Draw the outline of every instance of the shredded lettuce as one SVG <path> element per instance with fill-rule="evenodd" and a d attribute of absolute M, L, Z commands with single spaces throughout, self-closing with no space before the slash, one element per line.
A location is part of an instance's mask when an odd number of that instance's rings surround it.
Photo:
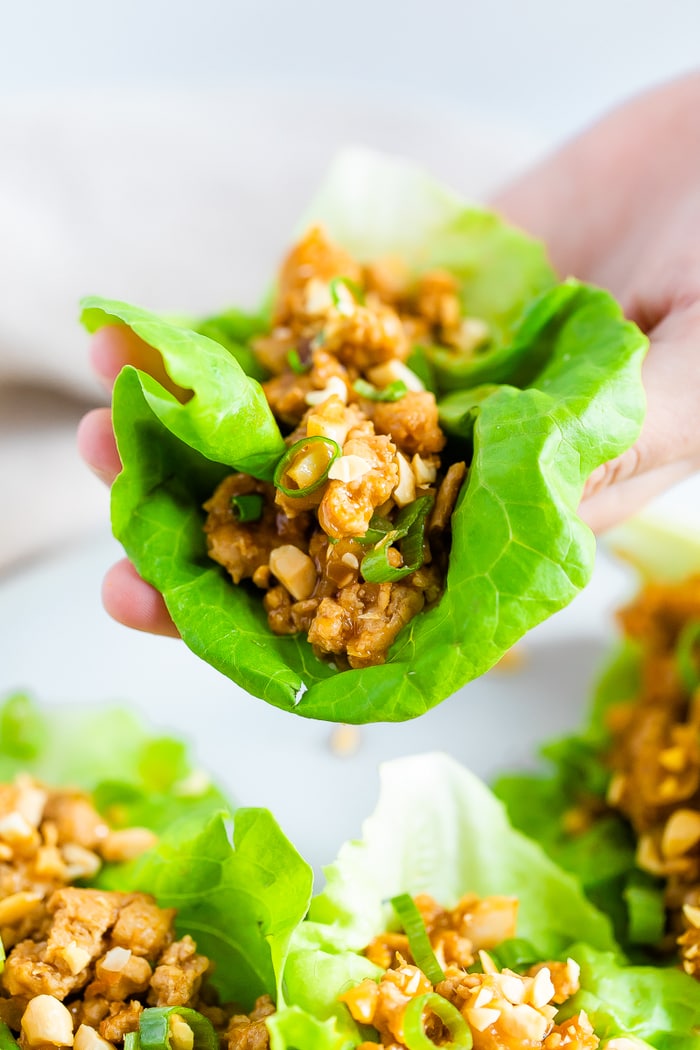
<path fill-rule="evenodd" d="M 600 464 L 624 451 L 637 437 L 645 407 L 639 371 L 647 342 L 606 292 L 570 281 L 558 285 L 541 246 L 488 212 L 472 207 L 409 166 L 361 152 L 342 157 L 305 221 L 324 221 L 330 236 L 363 260 L 398 253 L 415 272 L 440 265 L 457 275 L 465 311 L 486 321 L 492 336 L 486 349 L 472 358 L 429 347 L 417 347 L 410 361 L 440 394 L 442 421 L 472 466 L 454 512 L 452 546 L 444 594 L 436 606 L 414 618 L 400 633 L 384 665 L 339 672 L 316 657 L 304 636 L 276 637 L 269 629 L 258 591 L 232 584 L 207 556 L 201 504 L 232 468 L 269 480 L 285 447 L 257 379 L 261 376 L 245 343 L 264 321 L 234 310 L 207 320 L 195 331 L 122 303 L 90 297 L 83 303 L 83 321 L 91 332 L 106 324 L 125 324 L 161 352 L 169 376 L 191 394 L 183 405 L 146 374 L 125 367 L 115 386 L 113 416 L 123 470 L 112 491 L 112 527 L 141 575 L 159 590 L 190 649 L 256 696 L 301 716 L 354 723 L 403 720 L 419 715 L 492 666 L 527 630 L 570 602 L 591 577 L 595 547 L 593 536 L 576 514 L 585 479 Z"/>

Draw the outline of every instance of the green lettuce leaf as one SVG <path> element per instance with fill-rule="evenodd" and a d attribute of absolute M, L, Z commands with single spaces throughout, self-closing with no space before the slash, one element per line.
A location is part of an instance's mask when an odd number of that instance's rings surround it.
<path fill-rule="evenodd" d="M 648 966 L 624 967 L 613 955 L 597 952 L 585 943 L 570 946 L 569 953 L 581 966 L 581 990 L 563 1007 L 562 1016 L 569 1017 L 582 1009 L 587 1012 L 604 1047 L 606 1040 L 618 1036 L 626 1036 L 641 1040 L 658 1050 L 698 1050 L 700 1046 L 700 984 L 680 971 Z"/>
<path fill-rule="evenodd" d="M 178 934 L 192 934 L 200 950 L 216 963 L 212 981 L 225 1001 L 235 1000 L 248 1010 L 260 994 L 268 993 L 276 1000 L 291 935 L 307 913 L 312 890 L 313 873 L 265 809 L 238 809 L 232 818 L 225 798 L 203 773 L 192 766 L 183 743 L 175 738 L 153 736 L 132 713 L 122 708 L 91 709 L 75 706 L 41 708 L 24 694 L 14 694 L 0 704 L 0 780 L 8 780 L 24 771 L 52 786 L 78 786 L 90 792 L 100 810 L 117 826 L 149 826 L 160 836 L 157 845 L 132 863 L 105 865 L 90 885 L 127 892 L 151 893 L 162 907 L 176 907 Z"/>
<path fill-rule="evenodd" d="M 11 780 L 20 772 L 27 772 L 50 785 L 70 785 L 90 791 L 98 807 L 115 827 L 133 825 L 146 826 L 159 834 L 174 825 L 206 819 L 229 803 L 209 777 L 192 765 L 186 746 L 174 737 L 153 735 L 133 713 L 122 707 L 91 709 L 75 705 L 40 707 L 26 694 L 18 693 L 6 698 L 0 705 L 0 780 Z"/>
<path fill-rule="evenodd" d="M 648 1045 L 659 1050 L 687 1050 L 700 1046 L 700 986 L 682 972 L 627 965 L 618 950 L 606 918 L 586 900 L 577 881 L 555 866 L 537 845 L 514 830 L 497 800 L 479 780 L 445 755 L 426 755 L 392 762 L 382 766 L 380 799 L 374 814 L 364 823 L 362 840 L 344 845 L 336 862 L 326 870 L 327 888 L 310 903 L 309 918 L 295 931 L 285 971 L 285 1005 L 268 1020 L 273 1050 L 347 1050 L 372 1037 L 372 1031 L 356 1024 L 336 996 L 366 977 L 378 977 L 381 972 L 359 953 L 374 936 L 397 925 L 389 899 L 400 892 L 427 892 L 448 905 L 467 892 L 516 895 L 519 899 L 518 933 L 533 960 L 573 957 L 581 967 L 581 991 L 562 1008 L 557 1022 L 585 1009 L 604 1048 L 607 1039 L 625 1035 L 641 1048 Z"/>
<path fill-rule="evenodd" d="M 127 367 L 118 378 L 114 394 L 114 421 L 123 470 L 112 491 L 113 530 L 142 576 L 160 590 L 186 645 L 257 697 L 302 716 L 354 723 L 403 720 L 419 715 L 489 668 L 530 628 L 570 602 L 591 577 L 595 540 L 576 512 L 586 478 L 600 464 L 620 453 L 636 439 L 644 410 L 639 368 L 647 342 L 606 293 L 571 281 L 557 287 L 540 246 L 489 213 L 465 206 L 458 198 L 411 169 L 354 153 L 336 168 L 308 219 L 325 221 L 331 236 L 363 259 L 399 252 L 413 269 L 447 265 L 459 278 L 466 309 L 488 321 L 493 334 L 491 347 L 468 366 L 422 348 L 419 356 L 446 396 L 442 412 L 458 453 L 472 462 L 453 516 L 452 549 L 444 593 L 438 605 L 414 618 L 398 636 L 384 665 L 339 673 L 315 657 L 305 638 L 272 635 L 257 590 L 234 586 L 207 556 L 201 504 L 231 468 L 269 479 L 282 450 L 281 437 L 256 380 L 244 373 L 245 359 L 235 348 L 258 323 L 235 312 L 204 330 L 223 339 L 224 345 L 125 304 L 97 299 L 85 300 L 83 320 L 91 331 L 107 323 L 126 324 L 161 353 L 170 377 L 193 395 L 183 406 L 147 375 Z"/>
<path fill-rule="evenodd" d="M 544 745 L 540 752 L 550 771 L 504 775 L 493 784 L 495 794 L 505 803 L 510 819 L 517 828 L 538 842 L 557 864 L 576 875 L 590 899 L 612 919 L 618 941 L 635 957 L 645 958 L 638 946 L 655 946 L 658 941 L 658 927 L 663 911 L 663 887 L 660 881 L 645 875 L 635 866 L 636 844 L 634 835 L 625 818 L 612 812 L 606 813 L 582 830 L 570 831 L 569 815 L 579 807 L 597 803 L 603 809 L 611 774 L 603 757 L 609 742 L 605 716 L 610 707 L 634 697 L 640 691 L 641 653 L 636 643 L 625 642 L 613 653 L 598 680 L 584 728 L 576 733 Z"/>
<path fill-rule="evenodd" d="M 306 915 L 312 891 L 313 872 L 287 839 L 267 809 L 238 809 L 233 818 L 232 838 L 226 825 L 231 819 L 223 812 L 183 834 L 182 826 L 163 836 L 157 847 L 132 864 L 110 873 L 110 878 L 99 883 L 113 889 L 151 893 L 162 907 L 177 908 L 176 926 L 180 934 L 189 933 L 195 939 L 198 949 L 214 961 L 215 969 L 211 979 L 224 1001 L 235 1001 L 250 1010 L 258 996 L 267 993 L 277 1002 L 281 977 L 292 933 Z"/>

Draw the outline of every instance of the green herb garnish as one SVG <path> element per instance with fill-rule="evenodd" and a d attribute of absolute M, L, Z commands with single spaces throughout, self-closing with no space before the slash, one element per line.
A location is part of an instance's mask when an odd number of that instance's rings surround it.
<path fill-rule="evenodd" d="M 178 1018 L 191 1029 L 194 1037 L 193 1050 L 219 1050 L 219 1039 L 210 1021 L 197 1011 L 186 1007 L 176 1006 L 160 1008 L 156 1007 L 144 1009 L 139 1018 L 139 1038 L 140 1050 L 173 1050 L 179 1040 L 171 1041 L 174 1034 L 173 1028 Z"/>
<path fill-rule="evenodd" d="M 287 362 L 294 373 L 300 375 L 304 374 L 311 369 L 311 362 L 306 363 L 302 360 L 296 347 L 289 350 L 287 354 Z"/>
<path fill-rule="evenodd" d="M 346 305 L 339 291 L 340 287 L 345 287 L 350 293 L 357 304 L 364 305 L 365 299 L 364 293 L 361 287 L 355 281 L 348 277 L 339 276 L 332 279 L 329 284 L 329 288 L 333 306 L 342 311 Z"/>
<path fill-rule="evenodd" d="M 439 1045 L 442 1050 L 472 1050 L 473 1040 L 471 1031 L 457 1008 L 436 992 L 424 994 L 413 999 L 407 1005 L 404 1016 L 404 1040 L 409 1050 L 434 1050 Z M 438 1017 L 449 1031 L 450 1041 L 437 1044 L 425 1034 L 423 1015 L 427 1009 Z"/>
<path fill-rule="evenodd" d="M 326 481 L 331 465 L 341 454 L 340 445 L 331 439 L 318 435 L 299 440 L 290 447 L 280 460 L 274 472 L 274 485 L 290 498 L 297 498 L 312 494 Z"/>
<path fill-rule="evenodd" d="M 264 502 L 263 496 L 258 493 L 250 493 L 252 494 L 236 495 L 231 497 L 231 505 L 234 516 L 238 522 L 242 523 L 256 521 L 260 519 Z"/>
<path fill-rule="evenodd" d="M 407 386 L 403 380 L 396 380 L 390 383 L 386 386 L 380 389 L 362 379 L 358 379 L 353 384 L 353 388 L 359 395 L 367 400 L 378 402 L 394 402 L 399 400 L 404 397 L 408 390 Z"/>
<path fill-rule="evenodd" d="M 445 975 L 433 951 L 423 919 L 413 898 L 407 892 L 391 898 L 391 903 L 400 921 L 408 940 L 415 965 L 419 967 L 430 981 L 435 984 L 445 979 Z"/>
<path fill-rule="evenodd" d="M 397 581 L 420 568 L 424 560 L 423 550 L 426 522 L 434 502 L 433 496 L 422 496 L 402 509 L 390 530 L 384 534 L 374 548 L 365 555 L 361 564 L 361 573 L 366 582 L 376 583 Z M 388 550 L 397 541 L 401 541 L 400 550 L 404 563 L 401 567 L 393 567 L 388 559 Z"/>

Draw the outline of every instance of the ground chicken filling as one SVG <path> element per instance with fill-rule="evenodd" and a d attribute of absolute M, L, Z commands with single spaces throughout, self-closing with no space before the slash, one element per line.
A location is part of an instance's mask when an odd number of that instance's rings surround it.
<path fill-rule="evenodd" d="M 700 980 L 700 576 L 696 576 L 676 585 L 649 584 L 634 602 L 618 614 L 625 635 L 643 647 L 640 694 L 612 708 L 607 719 L 613 742 L 607 757 L 613 772 L 606 803 L 629 821 L 637 837 L 637 862 L 640 868 L 665 880 L 665 902 L 668 909 L 670 948 L 676 940 L 684 971 Z M 600 813 L 585 807 L 571 814 L 573 824 L 587 825 Z"/>
<path fill-rule="evenodd" d="M 406 1010 L 411 1000 L 433 991 L 457 1008 L 472 1037 L 474 1050 L 596 1050 L 600 1042 L 583 1010 L 557 1024 L 556 1019 L 560 1007 L 578 991 L 580 970 L 575 960 L 542 962 L 522 974 L 498 967 L 488 952 L 516 934 L 517 899 L 513 898 L 464 896 L 453 910 L 443 909 L 427 894 L 414 898 L 437 960 L 444 973 L 444 979 L 433 985 L 413 959 L 408 937 L 401 933 L 386 933 L 375 939 L 364 952 L 371 961 L 385 970 L 379 981 L 368 978 L 340 996 L 356 1021 L 375 1027 L 384 1050 L 401 1050 L 406 1047 L 404 1026 Z M 425 1019 L 425 1033 L 438 1046 L 449 1041 L 448 1031 L 435 1013 Z M 378 1044 L 366 1041 L 359 1050 L 369 1050 Z M 481 972 L 468 972 L 478 962 Z"/>
<path fill-rule="evenodd" d="M 174 929 L 175 909 L 161 909 L 150 895 L 79 888 L 70 884 L 95 877 L 104 862 L 130 861 L 155 844 L 155 836 L 145 828 L 110 829 L 85 793 L 50 789 L 24 775 L 12 783 L 0 784 L 0 937 L 7 957 L 0 978 L 0 1016 L 24 1050 L 52 1050 L 56 1047 L 73 1047 L 77 1050 L 115 1050 L 129 1033 L 139 1030 L 139 1018 L 145 1008 L 183 1006 L 196 1009 L 211 1021 L 225 1050 L 265 1050 L 269 1044 L 264 1018 L 275 1009 L 267 996 L 259 1000 L 250 1016 L 219 1005 L 205 978 L 212 966 L 189 935 L 178 939 Z M 170 1016 L 169 1028 L 172 1050 L 192 1050 L 192 1030 L 180 1016 Z"/>
<path fill-rule="evenodd" d="M 205 505 L 209 555 L 227 570 L 235 584 L 248 579 L 262 590 L 270 628 L 279 635 L 306 633 L 317 655 L 342 668 L 381 664 L 400 630 L 425 607 L 436 602 L 442 590 L 450 542 L 450 518 L 467 470 L 465 462 L 444 463 L 441 454 L 447 441 L 439 423 L 436 399 L 406 362 L 416 344 L 438 344 L 466 357 L 488 342 L 488 330 L 481 320 L 464 317 L 454 276 L 436 269 L 414 280 L 394 262 L 364 266 L 328 241 L 320 228 L 313 228 L 293 249 L 282 266 L 270 333 L 254 341 L 256 356 L 270 376 L 263 386 L 269 405 L 287 436 L 288 451 L 272 485 L 238 473 L 226 478 Z"/>

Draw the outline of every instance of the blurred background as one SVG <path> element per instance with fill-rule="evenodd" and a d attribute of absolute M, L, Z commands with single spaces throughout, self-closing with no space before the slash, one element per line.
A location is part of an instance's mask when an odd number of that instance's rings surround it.
<path fill-rule="evenodd" d="M 92 529 L 106 514 L 105 496 L 78 463 L 73 451 L 73 426 L 85 404 L 100 395 L 85 365 L 86 340 L 76 323 L 78 299 L 89 292 L 133 300 L 156 309 L 206 313 L 232 302 L 249 305 L 259 296 L 298 216 L 337 149 L 357 142 L 410 157 L 469 196 L 482 199 L 543 153 L 631 94 L 697 65 L 700 9 L 695 0 L 591 0 L 583 6 L 547 0 L 446 0 L 390 2 L 363 0 L 331 5 L 320 0 L 101 0 L 29 0 L 21 4 L 0 0 L 0 462 L 7 498 L 0 522 L 0 571 Z M 45 465 L 44 492 L 25 484 L 38 457 Z M 48 496 L 53 514 L 41 513 Z M 71 501 L 59 498 L 67 486 Z"/>
<path fill-rule="evenodd" d="M 82 412 L 103 397 L 87 368 L 87 339 L 77 323 L 79 297 L 93 292 L 155 308 L 195 314 L 256 302 L 332 155 L 346 144 L 363 144 L 410 158 L 466 195 L 482 201 L 526 166 L 630 95 L 699 65 L 700 7 L 696 0 L 527 0 L 359 0 L 332 4 L 318 0 L 62 0 L 0 0 L 0 474 L 3 492 L 0 519 L 0 692 L 24 685 L 44 700 L 128 698 L 195 737 L 204 761 L 227 779 L 240 801 L 272 804 L 303 851 L 316 860 L 356 827 L 372 803 L 377 759 L 450 742 L 454 753 L 483 773 L 528 761 L 536 741 L 577 722 L 595 661 L 610 636 L 608 613 L 630 581 L 603 559 L 592 586 L 573 606 L 528 639 L 530 654 L 519 678 L 489 677 L 473 685 L 468 710 L 459 695 L 414 725 L 372 728 L 341 746 L 328 727 L 301 722 L 249 699 L 173 641 L 140 637 L 108 620 L 100 607 L 99 578 L 118 551 L 109 537 L 108 494 L 78 461 L 73 432 Z M 685 487 L 662 501 L 675 518 L 698 511 L 698 498 Z M 331 778 L 339 750 L 358 757 L 319 799 L 319 776 Z M 248 742 L 263 739 L 267 775 L 260 776 L 260 750 Z M 466 711 L 479 712 L 474 736 Z"/>

